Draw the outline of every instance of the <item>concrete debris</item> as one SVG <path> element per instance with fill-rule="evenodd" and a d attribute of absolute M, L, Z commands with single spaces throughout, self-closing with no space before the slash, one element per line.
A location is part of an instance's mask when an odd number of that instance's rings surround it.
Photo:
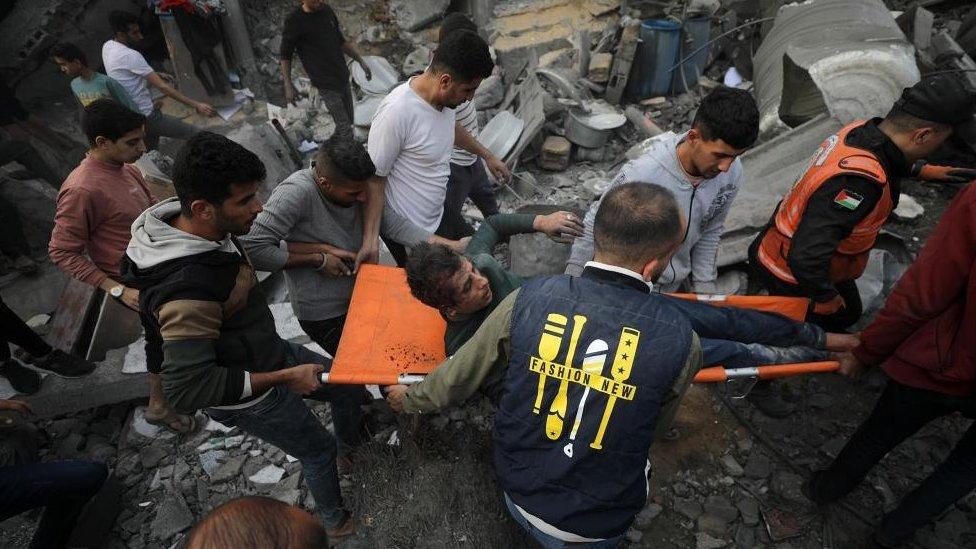
<path fill-rule="evenodd" d="M 148 397 L 148 383 L 145 375 L 122 374 L 122 366 L 126 352 L 125 348 L 109 351 L 106 355 L 106 359 L 100 363 L 94 372 L 84 377 L 71 379 L 54 376 L 47 376 L 39 392 L 24 398 L 34 409 L 38 415 L 50 417 L 93 408 L 104 405 Z"/>
<path fill-rule="evenodd" d="M 719 0 L 689 0 L 686 9 L 688 13 L 713 15 L 721 8 L 722 2 Z"/>
<path fill-rule="evenodd" d="M 624 114 L 629 121 L 646 137 L 650 138 L 660 135 L 665 132 L 661 128 L 634 106 L 630 105 L 624 110 Z"/>
<path fill-rule="evenodd" d="M 570 256 L 571 244 L 556 242 L 539 233 L 512 235 L 509 243 L 511 271 L 518 275 L 526 277 L 558 274 L 562 273 Z M 548 214 L 561 210 L 571 211 L 581 218 L 585 213 L 569 205 L 561 206 L 546 204 L 528 204 L 517 209 L 516 213 Z"/>
<path fill-rule="evenodd" d="M 258 156 L 264 164 L 267 174 L 259 192 L 261 199 L 266 200 L 273 188 L 299 168 L 291 159 L 288 147 L 276 130 L 270 124 L 256 125 L 245 124 L 227 133 L 227 137 L 243 146 Z M 322 124 L 331 123 L 331 117 L 325 117 L 319 116 L 315 128 L 320 128 Z M 327 135 L 319 135 L 325 139 L 331 135 L 331 129 Z"/>
<path fill-rule="evenodd" d="M 724 468 L 728 474 L 734 477 L 742 476 L 744 474 L 744 470 L 733 455 L 725 455 L 722 459 L 722 464 Z"/>
<path fill-rule="evenodd" d="M 531 2 L 504 2 L 496 5 L 489 29 L 493 33 L 492 45 L 496 51 L 497 60 L 510 82 L 530 59 L 538 59 L 543 54 L 556 50 L 574 48 L 576 33 L 585 30 L 598 37 L 609 24 L 615 24 L 618 20 L 619 2 L 611 0 L 569 0 L 565 1 Z"/>
<path fill-rule="evenodd" d="M 194 521 L 194 517 L 181 493 L 168 491 L 164 496 L 162 503 L 158 509 L 151 526 L 153 537 L 165 541 L 191 527 Z"/>
<path fill-rule="evenodd" d="M 900 196 L 898 205 L 893 212 L 894 216 L 902 220 L 912 220 L 917 218 L 924 214 L 924 208 L 916 199 L 909 195 L 902 193 Z"/>
<path fill-rule="evenodd" d="M 540 166 L 544 169 L 554 171 L 563 171 L 568 167 L 570 159 L 571 143 L 564 137 L 552 135 L 546 138 L 543 144 L 539 162 Z"/>
<path fill-rule="evenodd" d="M 439 19 L 447 9 L 450 4 L 450 0 L 427 0 L 420 2 L 413 0 L 391 0 L 389 5 L 390 12 L 399 27 L 408 31 L 415 31 Z"/>
<path fill-rule="evenodd" d="M 609 82 L 612 61 L 614 56 L 610 53 L 597 53 L 592 55 L 589 64 L 587 79 L 594 83 L 603 84 Z"/>
<path fill-rule="evenodd" d="M 226 457 L 227 453 L 222 450 L 210 450 L 199 455 L 200 464 L 204 472 L 209 476 L 213 476 L 221 464 L 220 461 Z"/>
<path fill-rule="evenodd" d="M 755 90 L 761 117 L 760 130 L 762 135 L 772 136 L 808 121 L 820 114 L 828 113 L 845 124 L 855 120 L 883 116 L 905 88 L 921 79 L 912 48 L 881 0 L 812 0 L 807 2 L 784 5 L 777 13 L 775 23 L 754 56 Z"/>
<path fill-rule="evenodd" d="M 356 62 L 351 62 L 351 73 L 353 80 L 364 93 L 375 95 L 384 95 L 394 88 L 399 83 L 399 74 L 386 58 L 378 56 L 367 55 L 363 57 L 371 72 L 371 77 L 367 79 L 362 67 Z"/>
<path fill-rule="evenodd" d="M 706 533 L 702 532 L 698 532 L 695 536 L 696 540 L 696 549 L 720 549 L 728 545 L 727 541 L 713 537 Z"/>
<path fill-rule="evenodd" d="M 226 482 L 238 477 L 244 465 L 245 458 L 241 456 L 236 456 L 230 458 L 214 470 L 210 475 L 210 479 L 213 484 Z"/>
<path fill-rule="evenodd" d="M 270 485 L 277 484 L 285 474 L 285 470 L 275 465 L 267 465 L 249 478 L 252 483 L 259 485 Z"/>
<path fill-rule="evenodd" d="M 628 160 L 632 160 L 636 159 L 650 151 L 656 142 L 675 137 L 675 132 L 668 131 L 635 144 L 626 151 L 625 156 Z"/>
<path fill-rule="evenodd" d="M 401 67 L 401 71 L 406 78 L 423 72 L 429 63 L 432 55 L 432 51 L 428 46 L 421 45 L 412 51 L 405 57 Z"/>
<path fill-rule="evenodd" d="M 473 100 L 477 110 L 485 110 L 495 107 L 501 103 L 505 96 L 505 87 L 501 76 L 497 75 L 492 75 L 483 80 L 476 91 Z"/>

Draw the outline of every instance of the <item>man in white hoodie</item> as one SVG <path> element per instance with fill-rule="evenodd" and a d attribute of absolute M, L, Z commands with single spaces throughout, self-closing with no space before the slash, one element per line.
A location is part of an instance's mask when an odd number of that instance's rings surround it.
<path fill-rule="evenodd" d="M 670 134 L 654 143 L 651 149 L 640 157 L 625 164 L 610 184 L 611 188 L 630 182 L 656 183 L 672 192 L 685 216 L 686 226 L 681 246 L 655 286 L 661 292 L 677 292 L 690 277 L 690 290 L 699 293 L 716 293 L 717 251 L 727 213 L 742 183 L 742 167 L 738 157 L 756 142 L 758 131 L 759 114 L 754 98 L 746 91 L 720 86 L 703 99 L 689 132 L 678 135 Z M 575 239 L 566 272 L 577 277 L 586 263 L 594 257 L 593 222 L 601 201 L 597 200 L 586 215 L 584 236 Z"/>

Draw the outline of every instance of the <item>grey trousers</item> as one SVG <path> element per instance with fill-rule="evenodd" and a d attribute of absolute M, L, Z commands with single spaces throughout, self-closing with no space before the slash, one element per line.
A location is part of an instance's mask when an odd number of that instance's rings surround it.
<path fill-rule="evenodd" d="M 354 104 L 351 89 L 347 83 L 343 90 L 338 90 L 326 88 L 319 88 L 320 95 L 328 110 L 332 116 L 336 127 L 336 133 L 342 133 L 348 136 L 352 136 L 352 126 L 354 119 Z"/>
<path fill-rule="evenodd" d="M 152 113 L 148 116 L 146 122 L 147 130 L 145 140 L 147 150 L 155 150 L 158 146 L 160 137 L 166 137 L 185 140 L 190 138 L 200 130 L 196 127 L 191 125 L 171 116 L 163 114 L 159 109 L 154 109 Z"/>

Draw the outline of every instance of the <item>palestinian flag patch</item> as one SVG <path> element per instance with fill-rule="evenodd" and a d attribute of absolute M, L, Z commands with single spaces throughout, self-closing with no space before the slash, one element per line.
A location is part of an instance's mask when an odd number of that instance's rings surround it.
<path fill-rule="evenodd" d="M 853 211 L 857 209 L 863 200 L 863 197 L 850 191 L 843 189 L 835 196 L 834 203 L 845 209 Z"/>

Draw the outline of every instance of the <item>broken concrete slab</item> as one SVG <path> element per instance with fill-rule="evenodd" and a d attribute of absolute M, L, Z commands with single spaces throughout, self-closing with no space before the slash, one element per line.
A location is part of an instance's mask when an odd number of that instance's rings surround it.
<path fill-rule="evenodd" d="M 228 133 L 227 137 L 241 145 L 258 156 L 265 166 L 267 174 L 259 192 L 260 197 L 264 200 L 270 195 L 271 190 L 300 167 L 291 160 L 288 146 L 269 122 L 265 124 L 257 125 L 245 124 Z"/>
<path fill-rule="evenodd" d="M 500 106 L 500 110 L 507 110 L 512 104 L 517 105 L 514 115 L 524 123 L 524 127 L 518 140 L 510 152 L 503 159 L 507 162 L 519 157 L 540 131 L 545 123 L 545 104 L 544 100 L 545 94 L 538 77 L 533 73 L 524 74 L 524 79 L 517 85 L 510 88 L 507 96 Z"/>
<path fill-rule="evenodd" d="M 477 110 L 485 110 L 497 106 L 505 98 L 505 88 L 501 76 L 497 75 L 492 75 L 483 80 L 476 91 L 473 100 Z"/>
<path fill-rule="evenodd" d="M 84 377 L 67 379 L 56 376 L 46 377 L 40 391 L 23 399 L 31 405 L 36 415 L 40 417 L 48 417 L 73 413 L 101 406 L 148 397 L 148 383 L 146 374 L 124 374 L 121 369 L 127 349 L 118 349 L 107 352 L 105 361 L 99 363 L 95 371 Z"/>
<path fill-rule="evenodd" d="M 745 153 L 741 158 L 744 173 L 743 184 L 729 211 L 718 254 L 718 265 L 725 266 L 747 260 L 749 245 L 755 236 L 768 222 L 778 203 L 808 164 L 809 159 L 824 140 L 843 126 L 838 120 L 827 115 L 820 115 L 812 120 L 772 139 Z"/>
<path fill-rule="evenodd" d="M 413 0 L 392 0 L 389 5 L 390 12 L 399 27 L 408 31 L 415 31 L 440 18 L 450 5 L 450 0 L 427 0 L 420 2 Z"/>
<path fill-rule="evenodd" d="M 489 27 L 494 38 L 491 43 L 495 50 L 498 63 L 506 74 L 506 78 L 510 83 L 529 59 L 536 59 L 547 52 L 574 47 L 575 34 L 584 29 L 595 35 L 600 35 L 608 23 L 616 23 L 618 18 L 619 2 L 611 0 L 542 0 L 530 2 L 507 2 L 499 4 L 494 11 L 495 16 Z"/>
<path fill-rule="evenodd" d="M 158 539 L 165 540 L 193 526 L 194 516 L 182 495 L 178 492 L 168 490 L 164 496 L 151 526 L 153 534 Z"/>
<path fill-rule="evenodd" d="M 882 0 L 811 0 L 806 2 L 784 5 L 777 13 L 775 23 L 754 56 L 754 73 L 755 92 L 761 116 L 760 129 L 762 136 L 775 135 L 810 120 L 819 114 L 828 113 L 844 123 L 885 114 L 904 89 L 921 79 L 912 48 Z"/>
<path fill-rule="evenodd" d="M 912 196 L 902 193 L 900 196 L 898 205 L 892 213 L 897 218 L 904 220 L 910 220 L 915 219 L 924 214 L 924 207 Z"/>
<path fill-rule="evenodd" d="M 564 271 L 571 252 L 571 244 L 556 242 L 550 239 L 545 234 L 533 233 L 512 236 L 509 245 L 511 269 L 513 273 L 526 277 L 552 275 L 560 274 Z M 515 213 L 527 213 L 539 215 L 546 215 L 557 211 L 564 210 L 572 212 L 581 218 L 584 213 L 574 206 L 545 204 L 528 204 L 518 208 Z"/>

